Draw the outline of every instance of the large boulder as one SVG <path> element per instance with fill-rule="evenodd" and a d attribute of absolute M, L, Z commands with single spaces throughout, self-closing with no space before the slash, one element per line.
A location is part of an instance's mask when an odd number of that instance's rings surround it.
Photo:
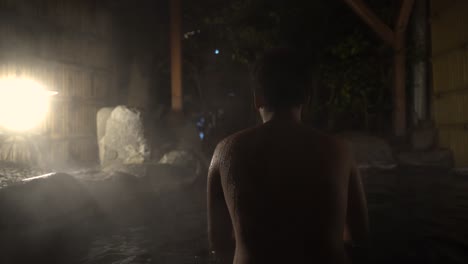
<path fill-rule="evenodd" d="M 151 192 L 159 194 L 168 193 L 179 191 L 183 189 L 193 185 L 197 178 L 196 172 L 181 166 L 175 166 L 167 164 L 156 164 L 154 165 L 148 165 L 146 169 L 146 175 L 140 179 L 141 182 L 145 189 L 149 189 Z"/>
<path fill-rule="evenodd" d="M 102 139 L 104 138 L 106 131 L 107 122 L 111 116 L 112 112 L 115 108 L 111 107 L 106 107 L 101 109 L 100 109 L 97 114 L 97 137 L 99 148 L 99 156 L 101 163 L 104 159 L 104 142 Z"/>
<path fill-rule="evenodd" d="M 117 106 L 112 112 L 106 123 L 105 133 L 100 141 L 101 165 L 105 166 L 117 163 L 126 164 L 142 164 L 150 158 L 150 149 L 146 138 L 145 138 L 143 117 L 141 112 L 136 109 L 129 108 L 124 106 Z"/>
<path fill-rule="evenodd" d="M 80 250 L 86 250 L 87 244 L 90 238 L 89 233 L 89 224 L 97 215 L 98 209 L 94 201 L 78 181 L 68 174 L 50 174 L 24 180 L 23 182 L 0 190 L 0 210 L 2 214 L 0 221 L 0 263 L 69 263 L 70 258 L 76 257 Z"/>
<path fill-rule="evenodd" d="M 354 155 L 359 168 L 364 169 L 369 168 L 390 169 L 396 167 L 396 162 L 394 158 L 392 150 L 389 144 L 385 140 L 375 136 L 368 135 L 364 133 L 356 132 L 346 132 L 339 135 L 350 143 L 353 150 Z"/>
<path fill-rule="evenodd" d="M 185 150 L 172 150 L 164 155 L 159 162 L 159 164 L 164 164 L 181 167 L 185 168 L 189 171 L 199 176 L 202 172 L 202 168 L 203 164 L 199 157 L 198 157 L 192 152 Z"/>

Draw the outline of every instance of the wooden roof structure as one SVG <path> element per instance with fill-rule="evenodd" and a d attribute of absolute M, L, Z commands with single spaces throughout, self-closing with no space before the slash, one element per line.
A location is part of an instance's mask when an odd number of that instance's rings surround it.
<path fill-rule="evenodd" d="M 406 135 L 407 125 L 406 94 L 406 35 L 409 19 L 413 9 L 415 0 L 401 0 L 401 7 L 393 28 L 384 23 L 367 5 L 363 0 L 343 0 L 370 28 L 387 44 L 394 49 L 394 66 L 393 107 L 393 126 L 395 136 L 402 137 Z"/>

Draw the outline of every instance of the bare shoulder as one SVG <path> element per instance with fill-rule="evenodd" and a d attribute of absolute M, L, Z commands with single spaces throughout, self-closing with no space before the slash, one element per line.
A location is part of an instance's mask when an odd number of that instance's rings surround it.
<path fill-rule="evenodd" d="M 247 140 L 251 138 L 255 133 L 257 129 L 256 127 L 240 131 L 225 138 L 218 143 L 213 155 L 212 164 L 217 164 L 221 161 L 226 159 L 228 155 L 231 155 L 234 150 L 239 146 L 247 145 Z"/>
<path fill-rule="evenodd" d="M 245 144 L 254 137 L 259 128 L 260 127 L 254 127 L 252 128 L 244 129 L 225 138 L 218 144 L 217 149 L 221 150 L 226 149 L 230 149 L 236 146 Z"/>

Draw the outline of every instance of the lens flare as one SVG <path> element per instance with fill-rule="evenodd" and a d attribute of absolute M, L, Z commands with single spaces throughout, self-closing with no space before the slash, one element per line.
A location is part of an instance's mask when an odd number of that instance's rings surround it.
<path fill-rule="evenodd" d="M 46 116 L 49 108 L 50 97 L 58 93 L 45 90 L 39 83 L 27 79 L 13 78 L 0 79 L 0 127 L 10 130 L 20 132 L 29 130 L 40 124 Z"/>

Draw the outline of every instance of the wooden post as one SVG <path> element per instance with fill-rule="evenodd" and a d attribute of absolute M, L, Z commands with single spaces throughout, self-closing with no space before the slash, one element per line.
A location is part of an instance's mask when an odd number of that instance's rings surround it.
<path fill-rule="evenodd" d="M 396 23 L 395 27 L 394 63 L 394 132 L 396 136 L 401 137 L 406 135 L 407 126 L 406 93 L 406 35 L 409 18 L 414 5 L 414 0 L 404 0 L 401 7 Z"/>
<path fill-rule="evenodd" d="M 429 14 L 429 0 L 418 0 L 420 1 L 415 1 L 413 15 L 413 22 L 411 27 L 412 35 L 412 42 L 415 49 L 423 55 L 412 63 L 412 83 L 414 94 L 412 104 L 412 125 L 421 129 L 421 125 L 427 124 L 429 113 L 428 101 L 429 69 L 428 65 L 429 53 L 429 22 L 428 18 Z"/>
<path fill-rule="evenodd" d="M 367 7 L 365 3 L 361 0 L 344 0 L 365 23 L 373 29 L 382 40 L 394 49 L 394 76 L 393 99 L 393 121 L 394 135 L 398 137 L 402 137 L 406 135 L 407 121 L 406 98 L 406 31 L 410 15 L 414 5 L 414 0 L 403 0 L 397 21 L 396 20 L 395 30 L 391 29 L 377 17 L 373 11 Z"/>
<path fill-rule="evenodd" d="M 182 112 L 183 108 L 183 102 L 182 79 L 182 62 L 181 39 L 181 29 L 182 25 L 181 12 L 181 0 L 170 0 L 170 39 L 171 61 L 171 72 L 172 110 L 175 112 Z"/>
<path fill-rule="evenodd" d="M 396 37 L 396 44 L 394 52 L 394 75 L 393 108 L 394 106 L 393 114 L 394 134 L 398 137 L 403 137 L 406 133 L 407 122 L 406 113 L 406 56 L 405 41 L 405 37 L 401 35 Z"/>

